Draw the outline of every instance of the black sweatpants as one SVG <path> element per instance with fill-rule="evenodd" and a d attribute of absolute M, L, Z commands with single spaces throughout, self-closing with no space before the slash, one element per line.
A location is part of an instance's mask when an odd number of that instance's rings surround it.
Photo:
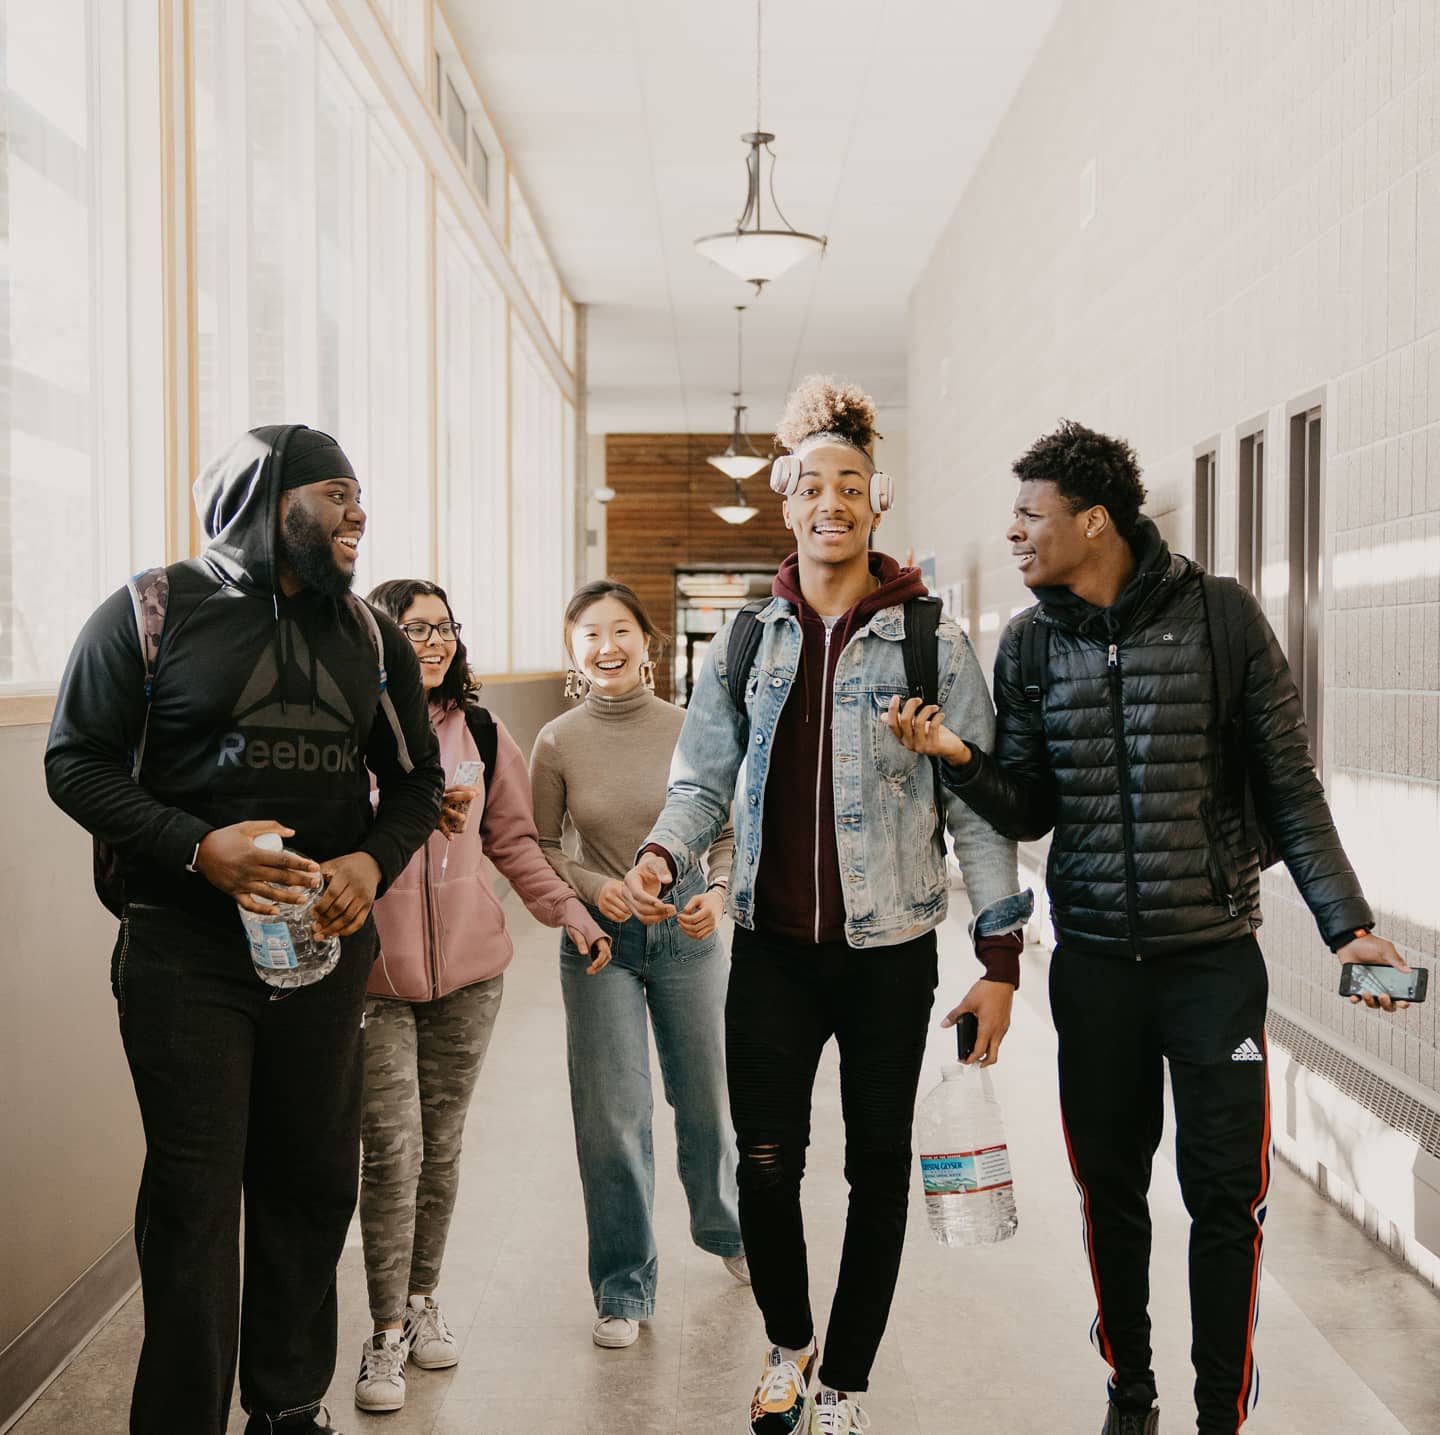
<path fill-rule="evenodd" d="M 324 980 L 275 1000 L 252 966 L 245 939 L 176 909 L 129 905 L 112 958 L 112 985 L 146 1139 L 146 1155 L 134 1222 L 146 1323 L 129 1418 L 132 1435 L 222 1435 L 227 1423 L 238 1349 L 242 1404 L 265 1424 L 315 1408 L 328 1388 L 336 1357 L 336 1268 L 358 1191 L 363 993 L 377 945 L 371 922 L 343 943 L 341 961 Z M 243 1305 L 239 1245 L 242 1191 L 245 1211 Z"/>
<path fill-rule="evenodd" d="M 1148 1308 L 1151 1226 L 1147 1197 L 1153 1158 L 1162 1134 L 1164 1062 L 1169 1064 L 1175 1114 L 1177 1171 L 1191 1224 L 1189 1260 L 1195 1395 L 1202 1435 L 1233 1435 L 1253 1410 L 1259 1392 L 1253 1350 L 1270 1154 L 1270 1119 L 1264 1031 L 1268 986 L 1263 957 L 1253 936 L 1201 950 L 1139 961 L 1056 948 L 1050 972 L 1051 1005 L 1059 1038 L 1060 1099 L 1071 1168 L 1082 1196 L 1086 1246 L 1099 1309 L 1091 1337 L 1111 1369 L 1111 1398 L 1121 1406 L 1145 1408 L 1155 1399 Z"/>
<path fill-rule="evenodd" d="M 826 1384 L 848 1393 L 864 1391 L 888 1318 L 903 1247 L 912 1159 L 911 1132 L 928 1022 L 938 978 L 936 937 L 933 932 L 898 946 L 857 950 L 841 942 L 816 945 L 767 938 L 736 927 L 726 1011 L 726 1058 L 732 1117 L 739 1149 L 739 1215 L 755 1295 L 772 1344 L 803 1349 L 814 1335 L 800 1194 L 810 1133 L 811 1098 L 821 1052 L 832 1034 L 838 1040 L 849 1204 L 839 1272 L 819 1375 Z"/>

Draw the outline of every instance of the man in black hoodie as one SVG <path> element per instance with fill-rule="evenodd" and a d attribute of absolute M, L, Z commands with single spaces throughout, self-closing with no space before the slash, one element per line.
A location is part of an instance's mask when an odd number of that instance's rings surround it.
<path fill-rule="evenodd" d="M 995 665 L 996 733 L 993 756 L 912 703 L 901 716 L 899 735 L 907 747 L 942 759 L 942 780 L 999 830 L 1023 841 L 1054 831 L 1047 873 L 1056 938 L 1049 985 L 1059 1044 L 1060 1097 L 1069 1158 L 1083 1198 L 1086 1246 L 1099 1309 L 1091 1337 L 1111 1369 L 1105 1435 L 1155 1435 L 1159 1428 L 1147 1306 L 1150 1233 L 1147 1187 L 1163 1124 L 1164 1063 L 1168 1062 L 1176 1117 L 1178 1175 L 1192 1223 L 1190 1265 L 1195 1391 L 1201 1435 L 1234 1435 L 1254 1408 L 1259 1388 L 1252 1347 L 1270 1155 L 1270 1120 L 1265 1050 L 1266 970 L 1254 933 L 1260 924 L 1260 864 L 1236 766 L 1247 773 L 1256 806 L 1327 943 L 1340 960 L 1407 967 L 1392 943 L 1369 934 L 1374 920 L 1339 840 L 1312 762 L 1299 696 L 1260 605 L 1243 589 L 1243 754 L 1236 764 L 1218 710 L 1217 672 L 1199 565 L 1171 553 L 1141 508 L 1146 496 L 1135 455 L 1125 442 L 1069 422 L 1036 443 L 1013 467 L 1021 483 L 1008 538 L 1037 606 L 1016 616 L 1001 641 Z M 1032 675 L 1022 660 L 1027 642 L 1042 655 Z"/>
<path fill-rule="evenodd" d="M 129 590 L 112 594 L 82 629 L 61 682 L 45 762 L 50 796 L 111 853 L 122 918 L 110 976 L 147 1142 L 135 1224 L 146 1321 L 129 1419 L 132 1435 L 221 1435 L 227 1422 L 237 1354 L 248 1433 L 329 1431 L 320 1403 L 333 1372 L 336 1347 L 336 1268 L 357 1193 L 363 992 L 376 949 L 370 906 L 436 824 L 443 777 L 412 646 L 379 614 L 383 664 L 370 625 L 347 597 L 365 519 L 353 466 L 332 438 L 301 426 L 272 426 L 250 431 L 197 479 L 194 496 L 210 542 L 202 557 L 172 565 L 151 690 Z M 276 999 L 254 971 L 236 906 L 267 913 L 290 887 L 323 882 L 315 932 L 342 938 L 341 961 L 325 979 Z M 253 844 L 260 833 L 278 833 L 297 855 L 264 853 Z M 242 1303 L 238 1246 L 242 1192 L 246 1214 Z M 386 675 L 395 724 L 379 715 Z M 370 772 L 379 780 L 379 807 L 370 804 Z"/>

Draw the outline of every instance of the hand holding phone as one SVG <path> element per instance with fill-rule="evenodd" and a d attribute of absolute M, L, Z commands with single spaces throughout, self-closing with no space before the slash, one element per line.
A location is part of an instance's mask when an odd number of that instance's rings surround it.
<path fill-rule="evenodd" d="M 1362 1000 L 1368 997 L 1374 1001 L 1387 997 L 1396 1002 L 1418 1003 L 1425 1001 L 1428 991 L 1428 969 L 1416 967 L 1404 972 L 1390 965 L 1347 962 L 1342 965 L 1339 990 L 1339 994 L 1355 1000 Z"/>

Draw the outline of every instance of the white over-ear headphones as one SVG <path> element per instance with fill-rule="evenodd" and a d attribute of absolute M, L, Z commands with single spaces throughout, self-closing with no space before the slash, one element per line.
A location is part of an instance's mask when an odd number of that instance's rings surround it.
<path fill-rule="evenodd" d="M 781 455 L 773 462 L 770 475 L 770 486 L 774 492 L 786 498 L 793 497 L 798 488 L 803 465 L 802 458 L 796 454 Z M 894 494 L 894 485 L 892 477 L 878 469 L 869 477 L 869 506 L 877 514 L 886 512 L 893 506 Z"/>

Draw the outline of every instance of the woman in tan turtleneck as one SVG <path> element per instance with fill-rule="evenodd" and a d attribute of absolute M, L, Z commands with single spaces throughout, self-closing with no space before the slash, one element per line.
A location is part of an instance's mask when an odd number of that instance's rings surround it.
<path fill-rule="evenodd" d="M 539 732 L 530 762 L 539 845 L 559 875 L 582 897 L 612 942 L 611 964 L 587 978 L 587 961 L 566 937 L 561 944 L 561 983 L 565 1007 L 571 1100 L 589 1236 L 589 1271 L 597 1314 L 593 1342 L 608 1349 L 631 1345 L 654 1309 L 658 1266 L 652 1219 L 654 1181 L 647 1017 L 653 1026 L 667 1100 L 675 1112 L 679 1172 L 689 1204 L 692 1237 L 699 1247 L 722 1258 L 731 1275 L 748 1284 L 737 1213 L 734 1138 L 729 1118 L 724 1069 L 723 1015 L 729 963 L 717 931 L 733 854 L 733 835 L 728 824 L 709 852 L 706 875 L 693 877 L 672 895 L 677 915 L 650 928 L 631 917 L 620 882 L 665 803 L 668 770 L 684 712 L 653 695 L 650 650 L 662 640 L 637 596 L 624 584 L 604 579 L 581 586 L 566 609 L 564 635 L 584 701 Z"/>

